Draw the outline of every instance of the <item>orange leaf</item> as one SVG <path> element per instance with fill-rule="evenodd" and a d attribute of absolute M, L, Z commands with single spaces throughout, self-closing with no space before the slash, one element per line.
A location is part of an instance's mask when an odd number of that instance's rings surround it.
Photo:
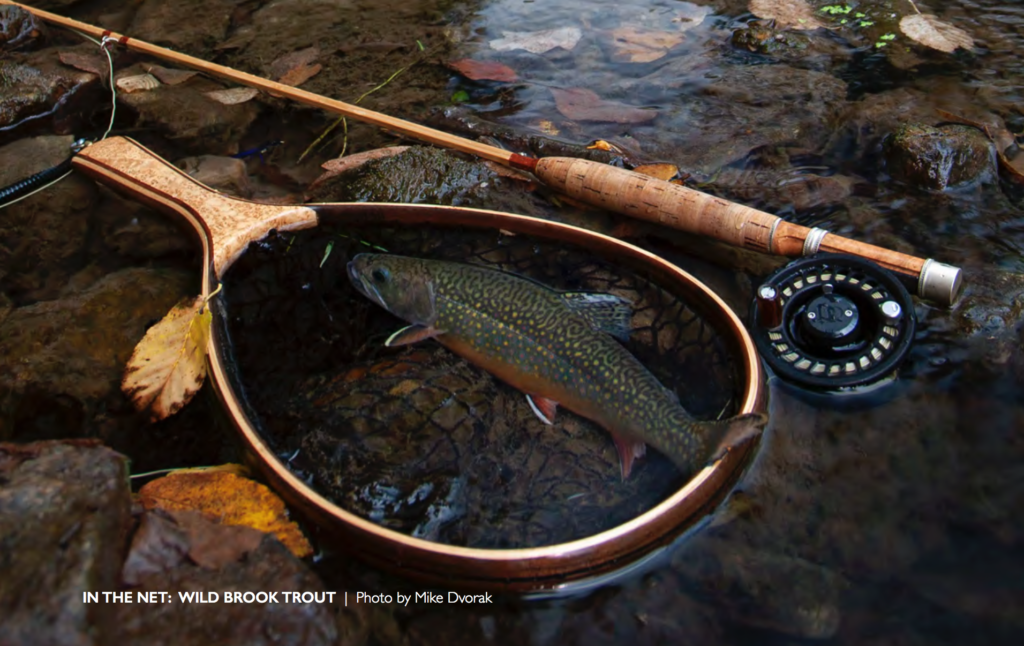
<path fill-rule="evenodd" d="M 470 79 L 479 81 L 484 80 L 511 82 L 518 79 L 516 72 L 509 67 L 500 63 L 489 61 L 476 61 L 469 58 L 449 62 L 448 66 Z"/>
<path fill-rule="evenodd" d="M 310 555 L 313 549 L 294 521 L 289 520 L 284 503 L 264 485 L 226 471 L 214 471 L 175 473 L 148 483 L 140 490 L 138 496 L 140 502 L 147 509 L 161 508 L 170 511 L 197 511 L 209 518 L 226 525 L 237 525 L 250 527 L 266 533 L 272 533 L 299 558 Z"/>
<path fill-rule="evenodd" d="M 623 124 L 632 124 L 643 123 L 655 119 L 658 115 L 656 110 L 646 110 L 611 101 L 604 100 L 591 90 L 583 88 L 571 88 L 565 89 L 551 88 L 558 111 L 566 117 L 579 121 L 588 121 L 611 122 Z"/>
<path fill-rule="evenodd" d="M 197 393 L 206 377 L 206 349 L 212 317 L 209 308 L 204 307 L 204 298 L 201 296 L 182 300 L 159 322 L 151 327 L 136 347 L 126 367 L 122 382 L 122 391 L 131 398 L 138 411 L 149 410 L 152 422 L 165 419 L 179 410 Z"/>
<path fill-rule="evenodd" d="M 665 181 L 669 181 L 676 177 L 679 172 L 679 168 L 675 165 L 666 163 L 653 163 L 634 167 L 632 171 Z"/>

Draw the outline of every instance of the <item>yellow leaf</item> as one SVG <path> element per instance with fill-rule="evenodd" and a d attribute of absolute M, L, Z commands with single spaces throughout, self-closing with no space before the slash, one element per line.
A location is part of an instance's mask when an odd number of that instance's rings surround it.
<path fill-rule="evenodd" d="M 128 362 L 122 382 L 122 389 L 139 411 L 149 410 L 151 421 L 159 421 L 175 413 L 189 401 L 201 387 L 206 375 L 206 349 L 212 317 L 208 308 L 203 307 L 204 300 L 201 296 L 194 299 L 185 299 L 179 303 L 159 322 L 150 328 L 137 346 Z"/>
<path fill-rule="evenodd" d="M 209 473 L 220 472 L 229 473 L 243 478 L 250 476 L 250 469 L 245 465 L 234 463 L 227 463 L 222 465 L 176 469 L 167 474 L 172 475 L 191 473 Z"/>
<path fill-rule="evenodd" d="M 245 526 L 267 533 L 273 533 L 298 559 L 312 554 L 311 546 L 294 521 L 290 520 L 284 502 L 264 485 L 226 471 L 198 471 L 176 472 L 146 484 L 138 493 L 139 502 L 147 509 L 159 508 L 170 511 L 196 511 L 223 525 Z"/>

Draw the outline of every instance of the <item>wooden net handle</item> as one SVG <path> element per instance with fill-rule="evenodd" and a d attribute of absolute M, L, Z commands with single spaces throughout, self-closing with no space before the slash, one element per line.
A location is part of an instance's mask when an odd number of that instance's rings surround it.
<path fill-rule="evenodd" d="M 302 206 L 281 206 L 260 204 L 224 195 L 198 182 L 131 139 L 120 137 L 113 137 L 88 146 L 73 158 L 73 166 L 112 188 L 161 210 L 179 216 L 200 235 L 204 252 L 204 285 L 208 284 L 206 273 L 211 266 L 217 280 L 251 241 L 262 239 L 272 229 L 282 230 L 307 228 L 317 225 L 317 215 L 312 209 Z"/>

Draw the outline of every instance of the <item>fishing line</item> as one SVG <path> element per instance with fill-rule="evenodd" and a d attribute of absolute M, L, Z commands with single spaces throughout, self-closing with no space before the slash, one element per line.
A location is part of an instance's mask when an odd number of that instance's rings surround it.
<path fill-rule="evenodd" d="M 0 190 L 0 208 L 8 207 L 51 187 L 69 176 L 72 171 L 71 160 L 88 142 L 82 138 L 72 143 L 72 154 L 59 164 L 6 187 Z M 114 81 L 113 61 L 109 49 L 117 40 L 105 36 L 102 42 L 85 33 L 72 29 L 75 33 L 99 46 L 106 56 L 108 64 L 109 80 L 111 92 L 111 114 L 107 129 L 100 138 L 101 141 L 107 138 L 112 130 L 116 115 L 116 87 Z M 37 186 L 34 190 L 27 190 Z"/>

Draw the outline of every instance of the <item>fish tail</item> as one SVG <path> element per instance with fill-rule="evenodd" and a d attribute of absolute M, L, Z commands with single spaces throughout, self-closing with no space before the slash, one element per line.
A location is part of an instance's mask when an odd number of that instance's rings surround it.
<path fill-rule="evenodd" d="M 760 435 L 768 418 L 764 413 L 749 413 L 721 421 L 703 422 L 708 432 L 709 444 L 716 446 L 707 461 L 712 462 L 719 460 L 731 449 L 739 446 Z"/>

